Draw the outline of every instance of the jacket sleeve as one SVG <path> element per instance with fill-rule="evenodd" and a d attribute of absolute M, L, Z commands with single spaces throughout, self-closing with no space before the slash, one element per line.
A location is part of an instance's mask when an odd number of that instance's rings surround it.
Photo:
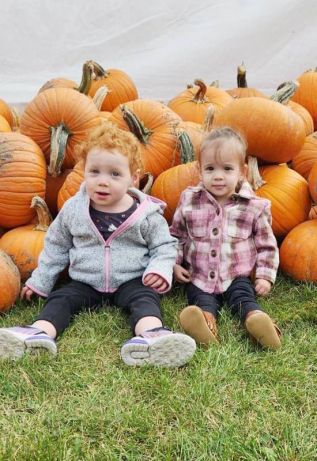
<path fill-rule="evenodd" d="M 255 277 L 264 279 L 274 283 L 276 278 L 276 275 L 279 263 L 279 253 L 277 243 L 271 226 L 272 220 L 270 205 L 268 201 L 259 216 L 256 218 L 253 231 L 254 231 L 254 240 L 257 250 L 257 258 L 255 270 Z"/>
<path fill-rule="evenodd" d="M 150 273 L 154 273 L 160 275 L 168 283 L 168 287 L 165 292 L 169 291 L 172 285 L 173 267 L 175 263 L 177 239 L 170 234 L 167 222 L 163 216 L 159 212 L 155 212 L 146 218 L 147 227 L 144 232 L 143 237 L 147 243 L 150 259 L 147 267 L 143 275 L 142 280 Z"/>
<path fill-rule="evenodd" d="M 44 247 L 39 257 L 37 268 L 33 272 L 30 278 L 26 281 L 25 285 L 41 296 L 48 296 L 55 284 L 59 274 L 69 263 L 69 251 L 73 244 L 72 241 L 72 236 L 66 221 L 68 207 L 64 206 L 63 208 L 49 227 L 45 236 Z"/>
<path fill-rule="evenodd" d="M 172 224 L 170 227 L 170 233 L 178 239 L 176 263 L 181 265 L 183 261 L 184 250 L 184 246 L 188 238 L 188 232 L 183 212 L 183 208 L 185 200 L 185 195 L 186 194 L 182 193 L 177 207 L 173 219 Z"/>

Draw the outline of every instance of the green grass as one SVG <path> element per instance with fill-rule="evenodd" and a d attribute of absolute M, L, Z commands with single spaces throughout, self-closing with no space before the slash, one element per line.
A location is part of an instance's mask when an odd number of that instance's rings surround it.
<path fill-rule="evenodd" d="M 126 319 L 116 308 L 80 315 L 58 342 L 59 352 L 57 359 L 46 356 L 26 356 L 15 362 L 0 362 L 0 460 L 58 460 L 77 461 L 82 460 L 203 461 L 207 460 L 228 461 L 312 461 L 317 459 L 317 286 L 312 284 L 297 284 L 280 276 L 270 296 L 261 300 L 262 307 L 276 320 L 283 331 L 283 348 L 276 352 L 264 352 L 250 342 L 241 326 L 224 309 L 219 320 L 221 345 L 208 350 L 198 349 L 192 361 L 181 369 L 129 368 L 122 363 L 119 356 L 120 345 L 130 334 Z M 36 301 L 31 305 L 22 302 L 0 319 L 0 327 L 30 322 L 41 307 L 41 301 Z M 186 301 L 180 288 L 174 288 L 173 292 L 162 300 L 166 323 L 177 330 L 177 314 Z"/>

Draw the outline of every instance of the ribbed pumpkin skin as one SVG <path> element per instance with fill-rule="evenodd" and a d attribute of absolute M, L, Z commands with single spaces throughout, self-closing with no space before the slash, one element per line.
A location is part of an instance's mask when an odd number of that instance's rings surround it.
<path fill-rule="evenodd" d="M 312 71 L 305 72 L 299 77 L 296 79 L 299 83 L 299 86 L 291 99 L 296 102 L 300 104 L 308 110 L 312 117 L 314 122 L 314 130 L 317 130 L 317 100 L 316 96 L 317 92 L 317 70 L 310 70 Z"/>
<path fill-rule="evenodd" d="M 308 176 L 308 181 L 309 189 L 312 200 L 316 203 L 317 203 L 317 159 L 310 171 L 309 178 Z"/>
<path fill-rule="evenodd" d="M 202 125 L 194 122 L 188 122 L 182 121 L 178 126 L 178 130 L 180 131 L 184 130 L 188 135 L 192 143 L 194 151 L 195 157 L 196 158 L 197 158 L 200 147 L 204 134 L 203 130 Z"/>
<path fill-rule="evenodd" d="M 242 87 L 240 88 L 238 87 L 226 90 L 227 93 L 234 98 L 240 99 L 239 98 L 251 97 L 255 97 L 268 98 L 265 94 L 260 91 L 256 89 L 251 87 L 252 88 L 246 87 L 247 88 Z"/>
<path fill-rule="evenodd" d="M 273 221 L 272 228 L 276 237 L 283 237 L 296 226 L 307 219 L 311 205 L 307 181 L 296 172 L 285 165 L 274 165 L 260 168 L 260 173 L 266 184 L 261 187 L 256 191 L 256 195 L 270 200 Z"/>
<path fill-rule="evenodd" d="M 20 276 L 19 272 L 17 268 L 10 257 L 4 252 L 0 249 L 0 275 L 1 273 L 0 282 L 0 312 L 4 312 L 10 309 L 15 302 L 19 295 L 21 286 L 20 280 Z"/>
<path fill-rule="evenodd" d="M 0 115 L 1 115 L 6 119 L 10 126 L 11 128 L 13 124 L 13 116 L 10 107 L 4 100 L 0 99 Z"/>
<path fill-rule="evenodd" d="M 59 191 L 57 201 L 57 205 L 59 211 L 66 201 L 71 197 L 79 190 L 80 186 L 84 179 L 84 174 L 83 161 L 79 161 L 75 166 L 72 171 L 68 174 L 62 186 Z"/>
<path fill-rule="evenodd" d="M 12 131 L 10 126 L 8 122 L 4 116 L 0 115 L 0 132 L 10 132 Z"/>
<path fill-rule="evenodd" d="M 169 224 L 171 224 L 179 199 L 181 194 L 187 187 L 197 185 L 200 179 L 196 161 L 179 165 L 171 168 L 161 173 L 155 180 L 151 190 L 151 195 L 163 201 L 168 205 L 164 211 L 164 215 Z"/>
<path fill-rule="evenodd" d="M 103 102 L 100 111 L 112 111 L 120 104 L 137 99 L 138 95 L 137 89 L 134 83 L 130 77 L 124 72 L 120 70 L 116 69 L 107 69 L 107 75 L 104 77 L 93 81 L 89 92 L 89 96 L 93 97 L 98 89 L 102 86 L 107 86 L 109 92 Z"/>
<path fill-rule="evenodd" d="M 45 158 L 41 150 L 37 144 L 28 137 L 16 132 L 11 132 L 7 133 L 0 133 L 0 226 L 6 228 L 11 228 L 29 223 L 36 213 L 30 206 L 33 196 L 37 195 L 44 199 L 45 194 L 46 168 Z"/>
<path fill-rule="evenodd" d="M 295 102 L 290 100 L 287 104 L 287 106 L 293 110 L 296 114 L 300 116 L 304 123 L 306 136 L 311 135 L 314 131 L 314 122 L 312 117 L 306 108 L 305 108 L 301 105 Z"/>
<path fill-rule="evenodd" d="M 42 86 L 38 92 L 39 93 L 51 88 L 58 88 L 56 87 L 69 88 L 76 89 L 79 85 L 74 81 L 68 79 L 62 78 L 55 78 L 48 81 L 44 84 Z"/>
<path fill-rule="evenodd" d="M 50 156 L 50 127 L 57 127 L 62 121 L 71 134 L 67 142 L 65 159 L 63 165 L 63 169 L 72 168 L 76 162 L 74 147 L 79 143 L 86 140 L 89 131 L 100 124 L 100 117 L 99 112 L 91 99 L 75 90 L 68 88 L 62 88 L 58 87 L 45 90 L 37 95 L 26 107 L 20 119 L 20 132 L 32 138 L 42 148 L 48 164 Z"/>
<path fill-rule="evenodd" d="M 300 150 L 304 142 L 306 134 L 304 124 L 300 117 L 289 108 L 277 102 L 267 99 L 254 97 L 236 99 L 220 111 L 215 117 L 213 127 L 228 126 L 241 132 L 246 138 L 248 145 L 248 154 L 255 156 L 267 162 L 274 163 L 281 163 L 290 161 Z"/>
<path fill-rule="evenodd" d="M 280 269 L 295 280 L 317 282 L 317 260 L 316 256 L 317 240 L 317 220 L 309 220 L 298 225 L 285 237 L 280 248 Z"/>
<path fill-rule="evenodd" d="M 39 230 L 34 230 L 35 224 L 30 224 L 26 226 L 21 226 L 10 230 L 3 235 L 0 240 L 0 248 L 10 256 L 20 272 L 22 282 L 28 279 L 33 271 L 37 267 L 38 261 L 38 257 L 43 248 L 46 232 Z"/>
<path fill-rule="evenodd" d="M 185 121 L 190 121 L 201 124 L 203 123 L 206 116 L 209 105 L 213 104 L 216 113 L 220 112 L 225 106 L 232 102 L 232 97 L 225 91 L 215 87 L 208 87 L 205 95 L 204 102 L 198 102 L 194 100 L 198 89 L 197 85 L 184 91 L 168 102 L 168 106 L 175 112 Z"/>
<path fill-rule="evenodd" d="M 151 133 L 146 143 L 140 143 L 144 168 L 144 172 L 150 172 L 155 178 L 163 171 L 171 167 L 180 163 L 179 151 L 177 148 L 177 137 L 176 128 L 181 120 L 179 116 L 166 106 L 154 100 L 139 99 L 119 106 L 113 111 L 109 121 L 114 123 L 122 129 L 130 131 L 126 121 L 123 119 L 122 106 L 126 107 L 133 112 L 136 116 Z"/>
<path fill-rule="evenodd" d="M 307 136 L 301 149 L 292 159 L 292 168 L 300 174 L 306 179 L 308 178 L 310 171 L 314 164 L 317 160 L 317 131 Z"/>

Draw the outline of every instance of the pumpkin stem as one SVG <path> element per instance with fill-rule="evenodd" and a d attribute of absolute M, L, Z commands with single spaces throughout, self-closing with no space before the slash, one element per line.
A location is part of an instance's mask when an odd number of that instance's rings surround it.
<path fill-rule="evenodd" d="M 13 131 L 19 131 L 20 123 L 19 113 L 17 109 L 14 107 L 10 107 L 13 119 L 12 128 Z"/>
<path fill-rule="evenodd" d="M 202 103 L 206 102 L 205 96 L 207 89 L 207 87 L 203 80 L 199 79 L 195 79 L 194 84 L 198 86 L 199 88 L 195 96 L 194 97 L 193 101 L 197 103 Z"/>
<path fill-rule="evenodd" d="M 219 80 L 215 80 L 211 82 L 209 86 L 212 87 L 219 88 Z"/>
<path fill-rule="evenodd" d="M 154 180 L 154 179 L 153 175 L 149 172 L 146 172 L 143 176 L 140 182 L 140 190 L 146 194 L 149 194 L 151 190 Z"/>
<path fill-rule="evenodd" d="M 248 162 L 247 160 L 248 165 L 248 169 L 247 178 L 248 181 L 251 185 L 254 191 L 258 189 L 265 184 L 265 182 L 261 176 L 258 167 L 258 163 L 257 158 L 252 156 L 248 156 Z"/>
<path fill-rule="evenodd" d="M 299 86 L 299 83 L 295 81 L 287 81 L 279 85 L 276 91 L 270 98 L 272 100 L 283 104 L 287 104 Z"/>
<path fill-rule="evenodd" d="M 214 121 L 215 109 L 213 104 L 210 104 L 207 109 L 206 113 L 202 127 L 204 133 L 207 133 L 211 131 L 213 122 Z"/>
<path fill-rule="evenodd" d="M 83 94 L 88 95 L 89 91 L 90 91 L 91 85 L 94 80 L 97 80 L 106 76 L 107 72 L 98 64 L 94 61 L 91 60 L 87 61 L 83 64 L 83 69 L 81 82 L 79 86 L 78 87 L 78 91 Z"/>
<path fill-rule="evenodd" d="M 181 163 L 183 164 L 194 161 L 195 159 L 194 147 L 188 134 L 184 131 L 181 131 L 177 133 L 177 137 L 178 147 L 180 151 L 180 155 Z"/>
<path fill-rule="evenodd" d="M 109 92 L 109 90 L 107 86 L 103 86 L 99 87 L 95 94 L 93 98 L 93 101 L 99 111 L 100 111 L 103 103 L 105 99 Z"/>
<path fill-rule="evenodd" d="M 31 208 L 35 208 L 37 215 L 38 220 L 38 224 L 32 230 L 47 231 L 48 228 L 52 221 L 52 217 L 50 212 L 45 201 L 40 197 L 35 195 L 32 199 L 31 204 Z"/>
<path fill-rule="evenodd" d="M 55 127 L 50 127 L 51 137 L 50 163 L 48 167 L 48 171 L 51 176 L 55 177 L 59 175 L 61 171 L 61 167 L 65 157 L 65 153 L 68 137 L 71 134 L 67 128 L 63 123 L 61 123 Z"/>
<path fill-rule="evenodd" d="M 246 69 L 243 62 L 238 66 L 237 71 L 237 84 L 238 88 L 246 88 L 248 87 L 246 79 Z"/>
<path fill-rule="evenodd" d="M 122 104 L 120 107 L 122 114 L 123 118 L 128 126 L 130 130 L 137 138 L 141 143 L 146 144 L 147 144 L 152 133 L 152 131 L 145 127 L 143 124 L 131 110 L 124 105 Z"/>

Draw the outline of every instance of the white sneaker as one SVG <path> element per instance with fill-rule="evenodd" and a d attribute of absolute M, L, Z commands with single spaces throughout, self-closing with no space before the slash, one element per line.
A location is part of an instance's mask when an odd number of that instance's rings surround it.
<path fill-rule="evenodd" d="M 8 358 L 17 359 L 23 356 L 26 352 L 29 353 L 35 352 L 36 349 L 46 349 L 50 354 L 55 355 L 57 354 L 57 349 L 55 340 L 42 331 L 34 327 L 27 326 L 24 327 L 0 328 L 0 358 L 4 359 Z"/>

